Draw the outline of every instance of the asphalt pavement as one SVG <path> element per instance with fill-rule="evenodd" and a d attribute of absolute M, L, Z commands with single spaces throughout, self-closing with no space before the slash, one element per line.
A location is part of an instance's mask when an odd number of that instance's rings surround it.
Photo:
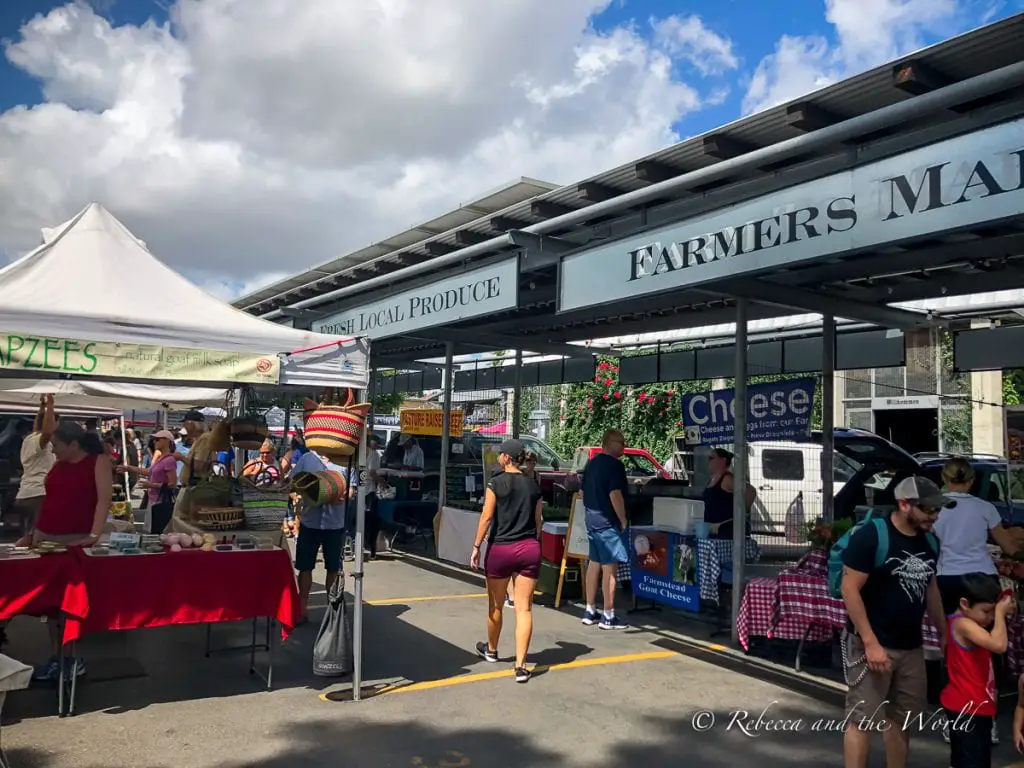
<path fill-rule="evenodd" d="M 473 653 L 474 644 L 483 637 L 485 601 L 481 582 L 463 573 L 441 574 L 402 559 L 384 559 L 367 564 L 365 677 L 387 690 L 354 703 L 344 682 L 313 677 L 310 652 L 317 622 L 297 630 L 278 652 L 272 692 L 248 672 L 248 651 L 228 651 L 204 658 L 205 629 L 182 627 L 90 636 L 81 647 L 90 669 L 79 690 L 77 716 L 57 719 L 53 688 L 39 687 L 12 695 L 5 706 L 2 742 L 13 768 L 169 768 L 186 765 L 196 768 L 337 768 L 597 768 L 685 766 L 709 768 L 747 763 L 761 768 L 841 766 L 841 696 L 835 691 L 696 645 L 655 614 L 638 615 L 642 626 L 613 633 L 580 625 L 578 607 L 536 607 L 531 661 L 539 667 L 526 686 L 511 680 L 512 610 L 506 609 L 508 624 L 499 649 L 503 662 L 488 665 Z M 45 655 L 45 626 L 22 617 L 12 623 L 10 654 L 33 663 Z M 912 766 L 948 766 L 948 750 L 936 731 L 914 741 Z M 249 641 L 251 624 L 216 626 L 213 638 L 218 645 L 243 645 Z M 1013 765 L 1012 747 L 998 746 L 996 766 Z M 872 765 L 885 765 L 879 743 Z"/>

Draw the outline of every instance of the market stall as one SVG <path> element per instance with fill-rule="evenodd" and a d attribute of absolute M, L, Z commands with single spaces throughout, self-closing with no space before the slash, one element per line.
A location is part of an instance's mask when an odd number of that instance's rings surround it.
<path fill-rule="evenodd" d="M 214 299 L 162 264 L 120 222 L 99 205 L 91 204 L 66 224 L 43 233 L 43 246 L 0 271 L 0 389 L 4 400 L 37 404 L 41 394 L 54 394 L 60 403 L 79 408 L 103 406 L 167 408 L 169 404 L 225 406 L 235 409 L 236 421 L 254 417 L 239 409 L 238 386 L 250 393 L 283 385 L 294 388 L 365 388 L 367 347 L 362 340 L 298 330 L 252 317 Z M 88 632 L 164 625 L 218 622 L 263 617 L 279 622 L 286 633 L 294 625 L 297 600 L 295 580 L 288 555 L 273 543 L 234 532 L 248 522 L 244 508 L 231 497 L 228 510 L 210 510 L 197 503 L 196 529 L 174 542 L 114 533 L 107 547 L 68 551 L 59 544 L 37 543 L 32 550 L 6 551 L 0 558 L 0 617 L 29 613 L 66 616 L 65 641 L 72 642 Z M 362 532 L 364 492 L 360 492 L 357 541 Z M 189 552 L 185 539 L 206 551 Z M 362 588 L 357 579 L 357 603 Z"/>

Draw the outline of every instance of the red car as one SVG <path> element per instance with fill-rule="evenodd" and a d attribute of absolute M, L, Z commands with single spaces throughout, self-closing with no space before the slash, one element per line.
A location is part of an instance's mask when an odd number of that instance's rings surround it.
<path fill-rule="evenodd" d="M 643 448 L 626 448 L 622 460 L 626 467 L 627 476 L 632 480 L 641 482 L 656 477 L 663 479 L 671 479 L 671 475 L 656 458 Z M 578 448 L 575 454 L 571 471 L 578 474 L 582 472 L 591 458 L 601 452 L 601 448 L 597 446 Z"/>

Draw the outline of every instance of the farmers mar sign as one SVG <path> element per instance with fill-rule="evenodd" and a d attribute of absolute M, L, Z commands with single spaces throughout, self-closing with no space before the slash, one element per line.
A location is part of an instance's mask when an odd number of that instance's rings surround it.
<path fill-rule="evenodd" d="M 564 258 L 559 277 L 559 312 L 588 307 L 790 265 L 849 250 L 859 249 L 1008 218 L 1024 211 L 1024 119 L 1019 119 L 810 182 Z"/>

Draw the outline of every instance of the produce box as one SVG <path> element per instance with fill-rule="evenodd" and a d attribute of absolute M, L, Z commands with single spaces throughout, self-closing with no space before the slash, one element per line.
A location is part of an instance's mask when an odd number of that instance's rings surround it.
<path fill-rule="evenodd" d="M 543 559 L 537 586 L 537 590 L 544 594 L 553 596 L 557 593 L 559 571 L 561 566 L 561 562 L 555 563 Z M 562 599 L 574 600 L 582 597 L 582 583 L 579 563 L 574 562 L 566 564 L 566 568 L 562 594 Z"/>

